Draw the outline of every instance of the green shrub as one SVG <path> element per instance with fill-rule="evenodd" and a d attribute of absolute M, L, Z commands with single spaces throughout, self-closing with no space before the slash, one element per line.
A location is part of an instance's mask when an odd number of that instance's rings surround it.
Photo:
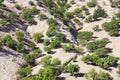
<path fill-rule="evenodd" d="M 69 19 L 72 19 L 73 17 L 73 12 L 66 12 L 64 16 L 65 17 Z"/>
<path fill-rule="evenodd" d="M 46 47 L 47 46 L 50 44 L 50 40 L 48 39 L 44 39 L 43 43 Z"/>
<path fill-rule="evenodd" d="M 42 13 L 39 13 L 38 15 L 38 19 L 42 20 L 45 19 L 46 19 L 46 15 Z"/>
<path fill-rule="evenodd" d="M 74 18 L 73 21 L 79 25 L 83 24 L 84 23 L 80 22 L 80 20 L 76 18 Z"/>
<path fill-rule="evenodd" d="M 104 40 L 95 40 L 97 41 L 90 42 L 87 44 L 87 48 L 90 52 L 94 52 L 96 49 L 100 48 L 104 48 L 106 46 L 107 42 Z"/>
<path fill-rule="evenodd" d="M 96 0 L 92 0 L 86 4 L 88 5 L 86 6 L 91 7 L 95 7 L 96 5 Z"/>
<path fill-rule="evenodd" d="M 16 48 L 18 52 L 24 52 L 25 51 L 25 47 L 23 43 L 21 42 L 17 42 L 16 44 Z"/>
<path fill-rule="evenodd" d="M 29 55 L 24 55 L 23 58 L 26 62 L 28 64 L 34 64 L 35 63 L 35 59 L 34 55 L 28 54 Z"/>
<path fill-rule="evenodd" d="M 114 19 L 113 18 L 110 22 L 106 22 L 102 24 L 102 28 L 103 27 L 105 31 L 109 32 L 109 35 L 112 36 L 118 36 L 119 32 L 118 31 L 119 25 L 119 21 Z"/>
<path fill-rule="evenodd" d="M 110 36 L 118 36 L 119 35 L 119 31 L 115 30 L 110 30 L 109 33 Z"/>
<path fill-rule="evenodd" d="M 62 33 L 56 33 L 55 36 L 55 38 L 62 42 L 66 41 L 66 35 Z"/>
<path fill-rule="evenodd" d="M 89 9 L 84 5 L 80 8 L 85 11 Z"/>
<path fill-rule="evenodd" d="M 92 16 L 88 16 L 85 20 L 85 22 L 87 22 L 88 23 L 93 21 L 92 18 Z"/>
<path fill-rule="evenodd" d="M 82 32 L 78 32 L 77 38 L 80 40 L 90 40 L 91 36 L 92 38 L 93 32 L 85 31 L 80 31 Z"/>
<path fill-rule="evenodd" d="M 24 33 L 20 31 L 17 31 L 16 34 L 17 39 L 20 41 L 22 41 L 23 37 L 24 37 Z"/>
<path fill-rule="evenodd" d="M 74 75 L 75 72 L 78 72 L 80 67 L 79 66 L 79 65 L 74 64 L 70 64 L 65 66 L 64 65 L 63 72 L 67 72 L 72 74 L 70 75 Z"/>
<path fill-rule="evenodd" d="M 39 42 L 40 40 L 43 36 L 43 34 L 41 33 L 34 33 L 32 37 L 33 37 L 34 41 Z"/>
<path fill-rule="evenodd" d="M 33 42 L 31 42 L 29 46 L 31 46 L 29 47 L 33 49 L 31 50 L 35 50 L 36 48 L 36 44 Z"/>
<path fill-rule="evenodd" d="M 86 54 L 88 55 L 86 55 L 82 57 L 82 61 L 86 63 L 90 63 L 101 67 L 105 69 L 109 69 L 107 68 L 112 67 L 116 65 L 119 59 L 118 57 L 109 56 L 101 58 L 94 54 L 92 55 Z"/>
<path fill-rule="evenodd" d="M 51 48 L 49 46 L 45 46 L 47 47 L 44 47 L 44 51 L 48 53 L 52 52 L 51 51 Z"/>
<path fill-rule="evenodd" d="M 52 41 L 51 40 L 50 47 L 51 49 L 60 47 L 60 42 L 61 44 L 60 40 L 56 39 Z"/>
<path fill-rule="evenodd" d="M 96 69 L 92 69 L 87 73 L 85 75 L 86 80 L 95 80 L 93 79 L 98 80 L 113 80 L 111 76 L 107 73 L 102 72 L 104 71 L 99 71 L 99 73 L 94 70 Z"/>
<path fill-rule="evenodd" d="M 22 8 L 19 4 L 15 4 L 15 6 L 14 7 L 19 10 L 23 9 Z"/>
<path fill-rule="evenodd" d="M 106 18 L 108 16 L 106 12 L 105 13 L 104 9 L 102 9 L 99 5 L 95 11 L 94 11 L 93 15 L 93 19 L 96 20 L 100 17 Z"/>
<path fill-rule="evenodd" d="M 42 58 L 40 62 L 42 64 L 46 67 L 51 65 L 51 58 L 53 57 L 49 56 L 46 56 Z"/>
<path fill-rule="evenodd" d="M 40 70 L 37 75 L 37 80 L 56 80 L 56 77 L 60 74 L 58 70 L 54 67 L 53 66 L 49 66 L 45 68 Z"/>
<path fill-rule="evenodd" d="M 68 44 L 70 45 L 64 45 L 62 46 L 63 50 L 65 50 L 67 52 L 72 52 L 79 53 L 83 52 L 83 49 L 80 47 L 76 47 L 72 44 Z"/>
<path fill-rule="evenodd" d="M 97 55 L 97 56 L 102 57 L 108 53 L 108 52 L 109 51 L 104 48 L 98 48 L 98 49 L 93 52 Z"/>
<path fill-rule="evenodd" d="M 7 25 L 8 21 L 7 19 L 1 19 L 0 22 L 0 24 L 4 25 L 3 26 Z"/>
<path fill-rule="evenodd" d="M 32 51 L 32 56 L 34 56 L 34 58 L 37 58 L 41 55 L 42 51 L 40 48 L 36 48 L 38 49 L 34 49 L 33 53 Z"/>
<path fill-rule="evenodd" d="M 8 47 L 12 48 L 13 49 L 17 49 L 15 48 L 16 46 L 16 41 L 14 41 L 10 35 L 6 35 L 6 36 L 2 38 L 2 40 L 3 44 L 7 46 Z"/>
<path fill-rule="evenodd" d="M 22 68 L 18 69 L 17 73 L 21 76 L 19 77 L 25 77 L 29 75 L 31 73 L 32 69 L 33 68 L 27 67 L 26 68 Z"/>
<path fill-rule="evenodd" d="M 60 65 L 61 63 L 61 61 L 57 58 L 56 58 L 52 60 L 51 64 L 54 66 Z"/>

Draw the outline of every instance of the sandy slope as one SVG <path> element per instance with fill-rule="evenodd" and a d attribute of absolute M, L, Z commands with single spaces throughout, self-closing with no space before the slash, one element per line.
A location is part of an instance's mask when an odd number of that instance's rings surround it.
<path fill-rule="evenodd" d="M 103 8 L 104 8 L 107 13 L 108 13 L 109 17 L 106 19 L 102 19 L 102 20 L 90 23 L 85 23 L 83 26 L 83 30 L 81 31 L 93 31 L 92 28 L 95 25 L 100 25 L 104 22 L 106 21 L 110 21 L 110 20 L 113 15 L 113 14 L 118 10 L 110 7 L 110 3 L 109 0 L 97 0 L 99 5 Z M 102 30 L 98 32 L 94 32 L 94 36 L 97 37 L 99 38 L 97 39 L 101 39 L 105 37 L 109 39 L 112 42 L 106 45 L 107 48 L 111 48 L 112 49 L 112 53 L 110 53 L 110 55 L 114 55 L 115 56 L 120 57 L 119 51 L 120 49 L 120 45 L 119 40 L 120 42 L 120 37 L 115 37 L 117 38 L 111 37 L 109 36 L 107 32 L 106 32 L 100 27 Z M 10 63 L 10 65 L 8 61 L 8 65 L 4 65 L 4 62 L 5 64 L 7 58 L 0 57 L 0 61 L 3 61 L 3 63 L 0 63 L 0 72 L 1 72 L 5 73 L 5 75 L 1 75 L 0 73 L 0 77 L 2 77 L 2 80 L 16 80 L 16 76 L 15 78 L 13 75 L 17 69 L 13 67 L 8 67 L 14 65 L 18 67 L 19 66 L 13 63 Z M 110 73 L 110 74 L 114 79 L 115 80 L 119 80 L 120 78 L 116 73 L 116 68 L 112 68 L 112 70 L 113 71 L 109 72 L 97 66 L 88 65 L 84 63 L 80 60 L 81 56 L 78 56 L 77 61 L 79 61 L 73 64 L 78 64 L 80 67 L 80 73 L 85 73 L 89 71 L 90 69 L 94 68 L 98 71 L 100 70 Z M 36 20 L 38 24 L 37 25 L 29 26 L 28 26 L 27 30 L 30 34 L 32 37 L 33 33 L 38 32 L 43 32 L 45 35 L 46 29 L 47 31 L 48 25 L 47 26 L 46 21 L 39 21 L 36 15 L 35 20 Z M 59 58 L 62 62 L 62 63 L 68 59 L 74 56 L 75 55 L 71 54 L 73 56 L 70 56 L 70 54 L 66 53 L 60 49 L 56 50 L 54 50 L 58 52 L 52 55 L 55 58 Z M 80 2 L 80 0 L 75 0 L 76 4 L 72 5 L 72 7 L 68 9 L 70 10 L 68 11 L 72 11 L 76 8 L 78 8 L 85 4 L 89 1 L 91 0 L 85 0 L 85 2 Z M 70 74 L 62 74 L 59 76 L 64 77 L 65 77 L 65 80 L 85 80 L 85 78 L 81 77 L 77 77 L 77 78 L 70 76 L 68 75 Z M 18 3 L 24 6 L 28 6 L 29 7 L 28 1 L 31 1 L 29 0 L 16 0 L 17 2 Z M 33 68 L 34 70 L 32 74 L 36 74 L 36 73 L 41 67 L 41 65 L 39 65 Z M 36 7 L 39 9 L 44 12 L 45 10 L 45 12 L 48 17 L 52 17 L 47 11 L 46 13 L 46 9 L 40 7 Z M 92 8 L 89 10 L 91 14 L 92 14 L 95 9 L 96 8 Z M 38 44 L 39 47 L 41 48 L 45 47 Z M 9 71 L 6 74 L 5 70 L 5 69 Z M 9 77 L 10 79 L 6 78 Z M 7 75 L 11 74 L 10 75 L 10 76 Z M 39 60 L 41 59 L 40 57 Z M 11 71 L 12 69 L 12 73 Z"/>

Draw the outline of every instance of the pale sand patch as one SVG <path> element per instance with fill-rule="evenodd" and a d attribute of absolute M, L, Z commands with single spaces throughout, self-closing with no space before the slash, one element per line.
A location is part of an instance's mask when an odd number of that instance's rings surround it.
<path fill-rule="evenodd" d="M 31 74 L 32 75 L 36 75 L 39 71 L 39 70 L 43 68 L 43 66 L 42 65 L 38 65 L 32 68 L 33 70 Z"/>
<path fill-rule="evenodd" d="M 22 66 L 23 61 L 21 57 L 19 56 L 13 56 L 15 55 L 13 52 L 13 54 L 10 52 L 2 52 L 1 50 L 0 55 L 0 80 L 17 80 L 16 73 L 18 69 L 18 67 L 19 69 L 21 64 Z"/>
<path fill-rule="evenodd" d="M 74 57 L 76 56 L 76 53 L 70 53 L 72 52 L 68 53 L 67 54 L 64 50 L 63 52 L 63 49 L 56 49 L 55 51 L 57 52 L 51 56 L 54 58 L 59 58 L 57 59 L 61 60 L 61 64 L 65 64 L 64 63 L 69 61 Z M 53 49 L 53 51 L 54 51 L 54 50 Z"/>
<path fill-rule="evenodd" d="M 36 25 L 28 26 L 27 31 L 28 32 L 29 32 L 31 36 L 35 33 L 40 32 L 42 32 L 44 35 L 48 28 L 47 22 L 46 24 L 46 20 L 43 21 L 38 21 L 40 22 Z"/>

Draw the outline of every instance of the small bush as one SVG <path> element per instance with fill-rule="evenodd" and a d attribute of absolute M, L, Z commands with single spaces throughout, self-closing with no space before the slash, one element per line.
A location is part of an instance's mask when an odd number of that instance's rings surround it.
<path fill-rule="evenodd" d="M 18 4 L 16 4 L 15 7 L 16 9 L 21 10 L 23 8 Z"/>
<path fill-rule="evenodd" d="M 26 68 L 22 68 L 18 69 L 17 73 L 21 76 L 19 77 L 25 77 L 29 75 L 31 73 L 32 69 L 33 68 L 28 67 Z"/>

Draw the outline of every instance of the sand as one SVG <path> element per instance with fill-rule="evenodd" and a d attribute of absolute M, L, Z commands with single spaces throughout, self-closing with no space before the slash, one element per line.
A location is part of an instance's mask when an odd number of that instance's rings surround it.
<path fill-rule="evenodd" d="M 97 0 L 99 5 L 108 13 L 109 17 L 105 19 L 102 19 L 99 21 L 89 23 L 85 23 L 83 26 L 83 29 L 80 31 L 91 31 L 93 32 L 92 28 L 96 25 L 100 25 L 103 23 L 107 21 L 107 22 L 111 20 L 111 17 L 119 10 L 110 7 L 110 3 L 109 0 Z M 94 37 L 98 37 L 98 39 L 107 38 L 109 39 L 111 43 L 107 44 L 106 48 L 111 48 L 112 50 L 112 52 L 108 54 L 118 57 L 120 57 L 119 51 L 120 49 L 120 45 L 119 40 L 120 42 L 120 37 L 110 37 L 107 32 L 104 31 L 101 26 L 100 26 L 101 30 L 102 31 L 96 32 L 94 32 Z M 5 58 L 7 57 L 0 57 L 1 60 L 0 61 L 2 60 L 2 63 L 0 63 L 0 72 L 2 72 L 6 74 L 6 75 L 2 75 L 0 74 L 1 79 L 4 80 L 16 80 L 15 73 L 18 67 L 19 66 L 14 63 L 10 62 L 10 64 L 5 60 L 9 57 Z M 116 71 L 118 70 L 115 68 L 111 68 L 112 70 L 111 72 L 104 70 L 101 68 L 97 66 L 88 65 L 81 61 L 80 58 L 83 56 L 78 56 L 77 59 L 78 62 L 74 63 L 72 62 L 70 63 L 77 64 L 80 66 L 80 71 L 78 72 L 83 73 L 87 73 L 90 69 L 94 68 L 97 71 L 103 70 L 102 71 L 110 73 L 110 74 L 113 78 L 113 80 L 119 80 L 120 78 L 117 74 Z M 37 19 L 37 16 L 35 16 L 35 21 L 37 21 L 37 25 L 28 26 L 27 31 L 31 36 L 35 33 L 38 32 L 42 32 L 44 35 L 48 28 L 47 22 L 46 24 L 46 20 L 43 20 L 41 21 Z M 51 54 L 52 57 L 55 58 L 59 58 L 61 60 L 62 64 L 67 61 L 71 58 L 75 56 L 77 54 L 73 53 L 67 53 L 62 50 L 62 49 L 58 49 L 56 50 L 52 50 L 57 52 L 55 54 Z M 72 7 L 68 9 L 68 11 L 72 11 L 76 8 L 82 7 L 81 6 L 86 4 L 86 3 L 91 0 L 85 0 L 85 2 L 80 2 L 80 0 L 75 0 L 76 4 L 72 5 Z M 85 78 L 83 77 L 76 77 L 78 78 L 69 75 L 68 73 L 64 73 L 59 76 L 64 77 L 65 77 L 65 80 L 85 80 Z M 30 7 L 30 5 L 28 3 L 29 0 L 16 0 L 18 3 L 24 6 L 26 6 Z M 36 65 L 38 66 L 33 67 L 33 71 L 32 73 L 33 75 L 37 73 L 42 67 L 41 65 Z M 54 17 L 50 15 L 46 9 L 41 7 L 36 7 L 41 11 L 47 15 L 47 17 Z M 89 10 L 92 15 L 93 13 L 93 11 L 97 8 L 92 8 Z M 38 44 L 36 45 L 42 49 L 44 46 L 40 44 Z M 9 65 L 14 65 L 16 66 L 15 70 L 14 67 L 9 67 Z M 36 60 L 36 61 L 40 61 L 41 57 L 37 59 Z M 4 69 L 7 69 L 8 70 L 6 73 Z M 5 63 L 6 61 L 7 65 L 3 64 L 4 63 Z M 47 54 L 43 52 L 42 54 Z M 7 75 L 9 75 L 10 73 L 10 76 Z M 12 69 L 12 73 L 11 71 Z M 120 61 L 119 62 L 120 64 Z"/>

